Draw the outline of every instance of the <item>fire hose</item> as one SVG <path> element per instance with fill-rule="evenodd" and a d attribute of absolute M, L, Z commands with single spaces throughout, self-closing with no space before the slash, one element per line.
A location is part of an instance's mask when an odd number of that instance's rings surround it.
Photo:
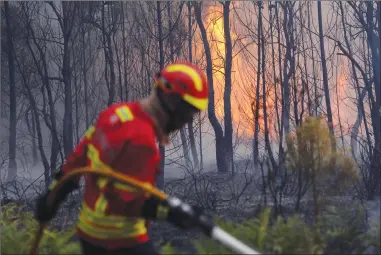
<path fill-rule="evenodd" d="M 146 183 L 142 183 L 139 181 L 127 175 L 110 170 L 90 168 L 85 167 L 83 168 L 77 168 L 72 171 L 64 176 L 57 184 L 49 195 L 48 200 L 48 206 L 51 206 L 54 200 L 55 195 L 60 188 L 68 181 L 73 178 L 86 174 L 94 174 L 99 175 L 110 178 L 115 180 L 132 186 L 142 192 L 154 196 L 163 201 L 164 201 L 168 198 L 167 194 L 150 185 Z M 214 225 L 208 236 L 213 239 L 225 246 L 236 252 L 240 254 L 260 254 L 226 232 L 216 225 Z M 35 239 L 30 252 L 30 255 L 37 255 L 37 251 L 45 229 L 46 225 L 41 222 L 36 233 Z"/>

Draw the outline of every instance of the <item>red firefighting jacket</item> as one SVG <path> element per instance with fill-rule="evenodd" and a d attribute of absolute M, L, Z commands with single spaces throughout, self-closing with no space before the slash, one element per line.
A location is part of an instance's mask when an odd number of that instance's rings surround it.
<path fill-rule="evenodd" d="M 113 105 L 101 113 L 95 125 L 88 130 L 85 136 L 75 149 L 63 166 L 64 173 L 70 172 L 73 168 L 88 166 L 95 168 L 109 168 L 124 173 L 150 185 L 154 185 L 159 169 L 160 155 L 156 143 L 159 133 L 152 119 L 143 111 L 138 103 L 122 103 Z M 146 197 L 133 188 L 124 184 L 112 181 L 107 178 L 91 175 L 86 175 L 85 180 L 84 196 L 77 226 L 77 233 L 79 237 L 110 250 L 137 245 L 148 241 L 147 228 L 146 222 L 143 218 L 139 217 L 140 209 Z"/>

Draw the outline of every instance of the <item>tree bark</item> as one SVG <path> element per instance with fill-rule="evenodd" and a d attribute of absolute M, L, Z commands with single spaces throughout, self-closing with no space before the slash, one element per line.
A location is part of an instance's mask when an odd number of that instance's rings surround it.
<path fill-rule="evenodd" d="M 41 157 L 42 163 L 44 167 L 44 174 L 45 188 L 46 186 L 47 188 L 50 183 L 50 170 L 49 172 L 50 166 L 48 160 L 45 153 L 42 134 L 41 127 L 41 125 L 39 119 L 37 104 L 35 98 L 27 81 L 25 75 L 17 58 L 15 58 L 16 62 L 22 78 L 24 88 L 26 89 L 31 108 L 32 113 L 32 117 L 34 120 L 36 124 L 36 129 L 38 145 L 39 150 Z"/>
<path fill-rule="evenodd" d="M 293 10 L 292 11 L 293 6 L 291 2 L 281 3 L 283 9 L 284 15 L 283 26 L 283 30 L 286 42 L 286 50 L 285 57 L 283 63 L 283 78 L 282 89 L 283 89 L 282 93 L 283 97 L 282 96 L 283 102 L 282 116 L 283 122 L 284 132 L 288 135 L 290 131 L 290 105 L 291 107 L 290 100 L 290 78 L 292 74 L 292 69 L 294 58 L 293 60 L 292 49 L 294 47 L 293 42 L 291 38 L 293 31 L 290 29 L 292 28 Z M 291 66 L 288 68 L 286 67 Z"/>
<path fill-rule="evenodd" d="M 307 7 L 308 17 L 307 15 L 308 23 L 309 39 L 310 43 L 312 59 L 313 80 L 314 84 L 314 106 L 313 104 L 314 115 L 317 116 L 318 114 L 319 100 L 318 89 L 318 85 L 316 76 L 315 71 L 315 65 L 314 52 L 311 26 L 311 17 L 310 12 L 311 14 L 310 8 L 312 3 L 307 3 Z"/>
<path fill-rule="evenodd" d="M 68 157 L 72 151 L 74 146 L 73 141 L 73 115 L 72 94 L 71 77 L 70 54 L 70 49 L 69 44 L 73 38 L 71 38 L 74 22 L 74 15 L 77 10 L 75 3 L 71 2 L 62 2 L 62 17 L 58 12 L 54 6 L 53 2 L 51 5 L 55 11 L 57 17 L 60 22 L 64 41 L 63 44 L 63 57 L 62 74 L 64 86 L 64 105 L 65 111 L 63 121 L 63 141 L 64 151 L 65 157 Z M 51 166 L 54 168 L 56 166 Z"/>
<path fill-rule="evenodd" d="M 75 109 L 75 138 L 76 144 L 78 144 L 80 139 L 79 129 L 80 121 L 79 112 L 79 108 L 80 106 L 78 96 L 79 98 L 79 86 L 77 73 L 77 69 L 75 57 L 75 49 L 73 46 L 72 50 L 73 66 L 72 65 L 73 73 L 74 89 Z M 74 134 L 74 129 L 73 132 Z"/>
<path fill-rule="evenodd" d="M 29 108 L 25 114 L 25 120 L 29 133 L 31 137 L 32 147 L 32 155 L 33 163 L 34 167 L 38 162 L 37 149 L 36 141 L 35 136 L 36 138 L 36 133 L 35 122 L 33 113 L 30 114 L 30 110 Z M 29 117 L 30 115 L 30 119 L 29 121 Z"/>
<path fill-rule="evenodd" d="M 372 106 L 371 111 L 371 117 L 373 129 L 374 139 L 374 147 L 372 155 L 371 164 L 372 184 L 373 186 L 370 193 L 368 195 L 368 200 L 373 200 L 375 196 L 378 192 L 380 188 L 380 169 L 381 165 L 380 161 L 381 155 L 381 121 L 380 117 L 381 103 L 381 79 L 380 72 L 381 68 L 380 61 L 380 42 L 376 42 L 381 39 L 381 35 L 376 36 L 375 30 L 374 15 L 373 1 L 366 3 L 367 7 L 366 16 L 367 22 L 366 27 L 367 39 L 371 52 L 371 64 L 373 72 L 373 78 L 375 94 L 375 100 Z M 380 13 L 379 9 L 375 13 Z M 378 8 L 380 8 L 379 4 Z"/>
<path fill-rule="evenodd" d="M 203 43 L 205 51 L 206 60 L 207 76 L 209 87 L 208 117 L 214 131 L 216 139 L 216 156 L 217 166 L 218 172 L 223 173 L 228 172 L 224 146 L 224 135 L 222 127 L 218 121 L 215 112 L 214 85 L 213 87 L 213 66 L 212 62 L 211 51 L 207 36 L 206 30 L 202 20 L 201 7 L 201 3 L 194 2 L 195 15 L 198 26 L 200 30 Z"/>
<path fill-rule="evenodd" d="M 225 74 L 224 102 L 224 124 L 225 130 L 224 139 L 225 151 L 225 155 L 227 162 L 228 171 L 234 174 L 233 134 L 233 127 L 231 107 L 232 77 L 231 79 L 232 65 L 232 43 L 230 31 L 230 1 L 223 2 L 223 17 L 225 44 L 225 66 L 224 70 Z"/>
<path fill-rule="evenodd" d="M 171 13 L 171 2 L 167 1 L 167 11 L 168 25 L 169 31 L 168 38 L 170 53 L 170 60 L 173 64 L 174 60 L 175 51 L 174 53 L 173 36 L 172 18 Z M 184 157 L 185 165 L 189 170 L 191 167 L 191 163 L 188 144 L 186 136 L 186 131 L 184 127 L 180 128 L 180 136 L 182 144 L 183 153 Z"/>
<path fill-rule="evenodd" d="M 162 20 L 161 5 L 160 1 L 157 1 L 156 8 L 157 8 L 156 12 L 157 18 L 157 25 L 159 53 L 159 68 L 160 70 L 164 68 L 165 59 L 164 58 L 164 48 L 162 30 Z M 165 147 L 161 145 L 159 147 L 161 159 L 160 160 L 160 166 L 161 174 L 158 176 L 156 184 L 157 184 L 157 188 L 162 189 L 164 189 L 164 179 L 165 159 Z"/>
<path fill-rule="evenodd" d="M 187 125 L 188 129 L 190 144 L 191 151 L 194 164 L 195 169 L 200 169 L 200 166 L 198 158 L 195 140 L 195 138 L 193 126 L 193 120 L 191 120 Z M 192 63 L 193 58 L 192 53 L 192 29 L 191 2 L 188 2 L 187 7 L 188 5 L 188 58 L 190 63 Z M 202 153 L 202 145 L 200 148 L 200 156 Z M 201 121 L 200 123 L 200 131 L 201 129 Z M 200 143 L 202 142 L 200 136 Z"/>
<path fill-rule="evenodd" d="M 16 91 L 15 76 L 14 55 L 14 51 L 13 34 L 11 26 L 10 13 L 9 6 L 9 2 L 5 0 L 4 5 L 5 15 L 7 38 L 7 43 L 8 53 L 7 51 L 8 58 L 8 62 L 10 97 L 10 114 L 9 137 L 9 157 L 8 170 L 7 181 L 12 181 L 17 175 L 16 150 L 16 134 L 17 136 L 16 129 L 17 119 L 16 104 L 17 106 L 16 99 Z"/>
<path fill-rule="evenodd" d="M 85 22 L 82 22 L 81 26 L 82 38 L 82 58 L 83 66 L 82 66 L 84 85 L 84 96 L 85 116 L 85 124 L 86 130 L 88 129 L 90 124 L 89 121 L 88 102 L 89 104 L 88 93 L 87 73 L 86 59 L 86 55 L 85 36 Z"/>
<path fill-rule="evenodd" d="M 284 113 L 283 108 L 284 104 L 283 83 L 284 78 L 283 77 L 282 59 L 281 44 L 281 32 L 280 26 L 279 15 L 278 2 L 275 2 L 275 11 L 276 25 L 278 41 L 278 55 L 279 77 L 280 88 L 281 106 L 281 113 L 279 129 L 279 149 L 278 147 L 279 155 L 279 162 L 283 163 L 284 153 L 283 147 L 284 127 Z"/>
<path fill-rule="evenodd" d="M 261 30 L 261 23 L 262 21 L 260 17 L 261 17 L 262 13 L 262 2 L 258 1 L 258 27 L 257 31 L 258 35 L 257 44 L 257 60 L 256 87 L 255 98 L 253 103 L 255 103 L 254 110 L 254 116 L 255 124 L 254 129 L 253 152 L 253 158 L 254 164 L 257 168 L 259 165 L 259 130 L 260 132 L 259 123 L 259 119 L 260 97 L 260 90 L 261 68 L 261 49 L 262 45 L 261 36 L 262 31 Z"/>
<path fill-rule="evenodd" d="M 324 89 L 326 106 L 328 123 L 331 135 L 334 136 L 334 132 L 332 114 L 330 97 L 328 79 L 328 75 L 326 61 L 324 42 L 323 26 L 322 17 L 322 12 L 321 1 L 317 1 L 318 9 L 318 14 L 319 32 L 319 36 L 320 48 L 322 65 L 323 81 L 323 85 Z M 332 142 L 333 147 L 335 147 L 335 141 L 333 136 Z"/>
<path fill-rule="evenodd" d="M 128 69 L 127 71 L 128 61 L 128 56 L 126 48 L 127 46 L 126 40 L 125 21 L 125 13 L 124 8 L 125 2 L 121 2 L 122 8 L 123 17 L 122 22 L 122 33 L 123 51 L 123 59 L 124 77 L 124 81 L 125 95 L 124 100 L 128 101 L 129 99 L 129 91 L 127 83 L 128 83 L 127 78 Z"/>
<path fill-rule="evenodd" d="M 42 87 L 41 89 L 43 97 L 43 115 L 45 123 L 49 129 L 52 138 L 50 158 L 50 166 L 48 163 L 48 168 L 44 162 L 44 168 L 45 172 L 44 174 L 46 183 L 50 182 L 50 178 L 55 170 L 56 165 L 59 153 L 60 153 L 60 145 L 58 137 L 57 122 L 55 108 L 55 102 L 54 102 L 52 90 L 48 74 L 48 66 L 45 53 L 43 49 L 37 40 L 32 26 L 31 21 L 26 9 L 28 7 L 26 2 L 22 3 L 22 8 L 25 15 L 26 21 L 27 33 L 31 35 L 33 41 L 38 51 L 40 60 L 41 60 L 41 65 L 28 39 L 26 41 L 28 49 L 31 54 L 32 58 L 42 82 Z M 49 112 L 46 111 L 45 100 L 46 102 L 45 89 L 47 93 Z M 36 125 L 39 117 L 35 114 Z"/>
<path fill-rule="evenodd" d="M 262 87 L 263 95 L 262 100 L 263 108 L 264 130 L 265 145 L 269 156 L 270 161 L 272 165 L 272 168 L 277 168 L 275 160 L 273 154 L 270 142 L 269 133 L 268 123 L 267 108 L 267 103 L 266 82 L 266 67 L 265 42 L 265 38 L 263 30 L 263 21 L 262 12 L 260 9 L 259 14 L 259 21 L 258 25 L 261 32 L 261 37 L 258 39 L 261 40 L 261 44 L 262 48 L 261 47 L 262 55 L 261 69 L 262 75 Z M 259 5 L 259 2 L 262 6 L 263 4 L 262 0 L 258 2 Z"/>

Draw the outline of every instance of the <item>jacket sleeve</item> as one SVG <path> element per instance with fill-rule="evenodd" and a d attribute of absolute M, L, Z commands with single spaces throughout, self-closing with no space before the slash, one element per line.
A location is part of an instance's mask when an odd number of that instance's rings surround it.
<path fill-rule="evenodd" d="M 61 166 L 58 171 L 54 176 L 52 182 L 49 187 L 49 190 L 53 190 L 56 185 L 61 178 L 66 174 L 73 170 L 73 169 L 86 166 L 87 160 L 87 145 L 89 138 L 89 133 L 93 132 L 93 126 L 87 132 L 85 136 L 75 148 L 72 153 L 68 156 L 67 160 Z M 68 189 L 68 193 L 79 186 L 80 177 L 75 177 L 65 186 L 69 187 Z"/>
<path fill-rule="evenodd" d="M 87 145 L 88 139 L 84 137 L 69 156 L 66 161 L 62 166 L 62 170 L 64 174 L 68 173 L 72 170 L 76 168 L 83 167 L 87 165 Z"/>

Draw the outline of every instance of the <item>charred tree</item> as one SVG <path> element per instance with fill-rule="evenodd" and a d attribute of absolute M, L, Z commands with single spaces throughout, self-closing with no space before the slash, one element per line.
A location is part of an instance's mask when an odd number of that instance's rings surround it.
<path fill-rule="evenodd" d="M 164 67 L 165 62 L 164 53 L 164 41 L 163 34 L 162 29 L 163 31 L 162 22 L 162 17 L 161 2 L 159 1 L 158 0 L 156 4 L 157 26 L 159 53 L 159 70 L 163 69 Z M 158 176 L 157 181 L 157 187 L 160 189 L 164 189 L 164 179 L 165 159 L 165 147 L 161 145 L 159 146 L 160 154 L 161 158 L 160 165 L 161 174 Z"/>
<path fill-rule="evenodd" d="M 167 2 L 167 10 L 168 26 L 169 30 L 168 37 L 169 49 L 170 51 L 169 58 L 172 63 L 175 61 L 175 56 L 173 34 L 174 29 L 173 28 L 172 21 L 171 2 Z M 190 158 L 188 142 L 187 140 L 186 131 L 184 127 L 183 127 L 181 128 L 180 129 L 180 135 L 185 164 L 188 169 L 192 168 L 191 167 L 191 162 Z"/>
<path fill-rule="evenodd" d="M 206 69 L 209 88 L 208 116 L 210 122 L 214 131 L 216 139 L 216 156 L 217 166 L 218 172 L 223 173 L 228 172 L 228 168 L 225 154 L 224 143 L 224 132 L 221 125 L 218 121 L 215 111 L 215 102 L 213 78 L 213 67 L 211 51 L 205 27 L 202 20 L 202 16 L 201 7 L 202 3 L 194 3 L 194 6 L 196 21 L 200 30 L 203 43 L 205 51 L 206 63 Z"/>
<path fill-rule="evenodd" d="M 330 97 L 328 81 L 328 75 L 326 59 L 325 53 L 324 38 L 323 28 L 322 13 L 321 1 L 317 2 L 318 9 L 318 13 L 319 33 L 319 37 L 320 49 L 322 65 L 323 83 L 325 98 L 326 107 L 328 123 L 330 132 L 332 136 L 334 136 L 334 132 L 332 114 Z M 335 142 L 333 137 L 333 144 L 334 146 Z"/>
<path fill-rule="evenodd" d="M 16 91 L 15 76 L 14 53 L 14 49 L 13 36 L 11 24 L 11 18 L 10 13 L 9 2 L 5 0 L 4 5 L 5 19 L 6 23 L 7 41 L 7 45 L 8 53 L 7 51 L 8 61 L 9 82 L 10 96 L 9 94 L 10 100 L 9 109 L 10 113 L 9 138 L 9 157 L 8 170 L 7 181 L 12 181 L 17 175 L 16 150 L 16 126 L 17 122 L 16 101 Z"/>
<path fill-rule="evenodd" d="M 228 171 L 234 174 L 233 134 L 232 110 L 231 103 L 232 83 L 232 79 L 231 75 L 232 71 L 232 43 L 230 29 L 230 1 L 223 2 L 223 17 L 225 44 L 225 62 L 224 60 L 225 83 L 224 94 L 223 98 L 224 104 L 224 126 L 225 130 L 224 139 L 225 151 L 225 155 L 227 162 Z"/>
<path fill-rule="evenodd" d="M 193 124 L 193 120 L 191 120 L 187 125 L 188 129 L 190 144 L 191 151 L 195 169 L 199 169 L 201 167 L 198 158 L 195 139 Z M 188 59 L 191 64 L 193 60 L 192 51 L 192 15 L 191 17 L 192 12 L 192 8 L 191 2 L 188 2 L 187 7 L 188 5 Z M 202 157 L 202 144 L 201 133 L 200 136 L 200 157 Z M 200 123 L 200 133 L 201 131 L 201 121 Z"/>

